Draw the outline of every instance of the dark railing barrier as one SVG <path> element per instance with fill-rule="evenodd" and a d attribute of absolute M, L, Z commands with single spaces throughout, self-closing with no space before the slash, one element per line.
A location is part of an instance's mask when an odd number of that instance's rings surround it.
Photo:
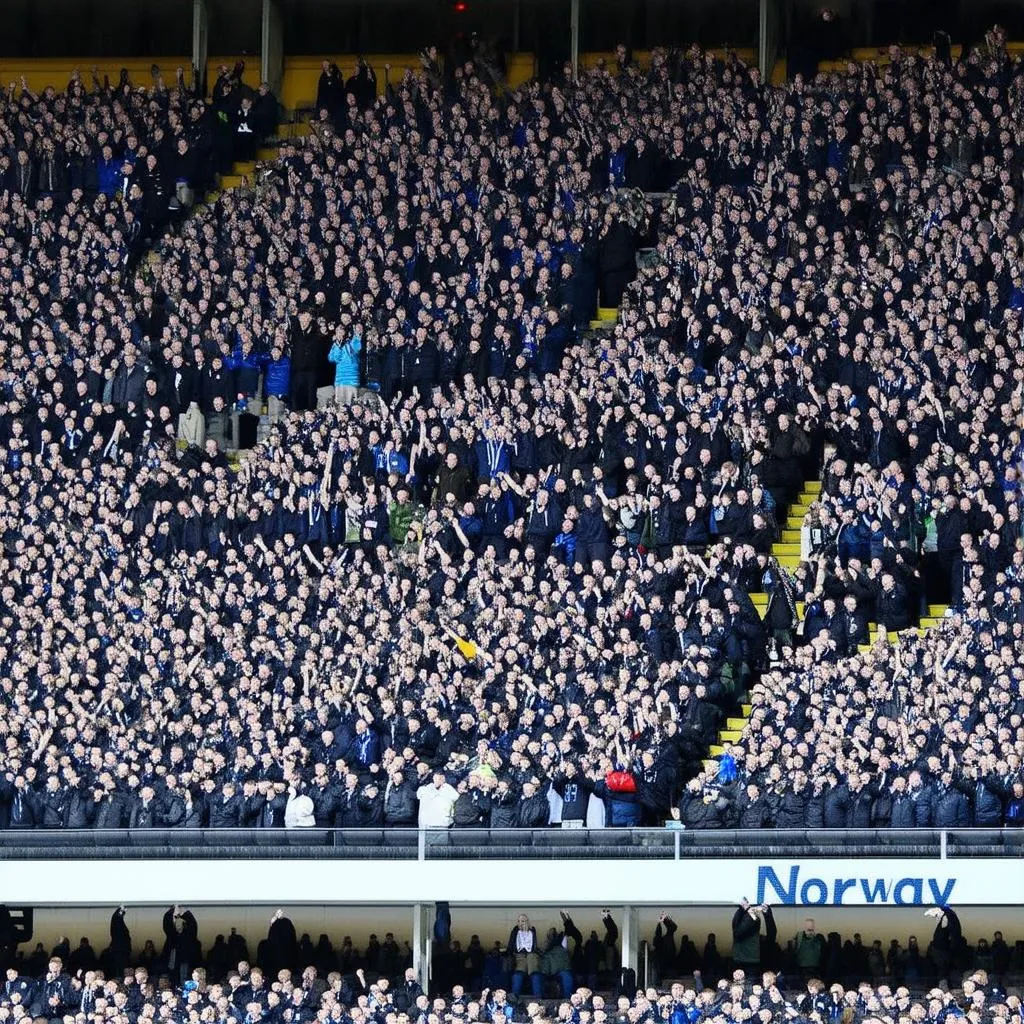
<path fill-rule="evenodd" d="M 601 829 L 562 829 L 555 827 L 535 830 L 447 829 L 194 829 L 0 830 L 0 860 L 129 859 L 326 859 L 388 860 L 577 859 L 591 860 L 732 858 L 756 860 L 871 857 L 882 859 L 911 858 L 1024 857 L 1024 829 L 804 830 L 695 831 L 671 828 Z"/>

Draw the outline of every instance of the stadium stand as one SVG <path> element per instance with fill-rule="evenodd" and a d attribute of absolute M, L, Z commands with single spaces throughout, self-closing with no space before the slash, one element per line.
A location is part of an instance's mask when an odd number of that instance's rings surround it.
<path fill-rule="evenodd" d="M 120 907 L 111 916 L 109 937 L 82 937 L 74 946 L 65 938 L 50 951 L 40 942 L 7 958 L 0 1008 L 8 1020 L 143 1020 L 159 1016 L 221 1021 L 376 1020 L 401 1017 L 458 1021 L 639 1020 L 787 1020 L 864 1019 L 888 1021 L 927 1019 L 1014 1020 L 1020 999 L 1006 988 L 1021 972 L 1021 947 L 998 932 L 969 944 L 952 907 L 928 911 L 936 921 L 931 938 L 864 942 L 859 933 L 844 940 L 838 931 L 823 936 L 809 917 L 794 937 L 780 936 L 770 909 L 739 906 L 731 916 L 731 949 L 720 948 L 711 934 L 700 949 L 667 912 L 662 914 L 651 938 L 645 980 L 619 969 L 617 955 L 619 932 L 615 917 L 606 910 L 586 940 L 580 925 L 565 911 L 546 929 L 520 914 L 506 939 L 483 942 L 479 935 L 461 936 L 446 911 L 433 941 L 434 981 L 425 992 L 411 967 L 409 943 L 399 934 L 370 935 L 362 949 L 347 937 L 301 935 L 283 911 L 274 912 L 264 935 L 218 934 L 213 942 L 202 930 L 202 912 L 174 906 L 163 915 L 163 943 L 132 940 L 132 912 Z"/>
<path fill-rule="evenodd" d="M 659 824 L 675 813 L 688 828 L 1002 825 L 1020 822 L 1021 533 L 1019 479 L 1024 289 L 1019 248 L 1021 66 L 995 31 L 963 61 L 897 53 L 884 69 L 852 64 L 807 85 L 768 86 L 736 56 L 653 51 L 643 69 L 622 50 L 580 76 L 495 90 L 487 60 L 446 66 L 432 53 L 384 87 L 365 69 L 318 92 L 313 119 L 277 139 L 278 102 L 225 65 L 207 103 L 184 84 L 71 81 L 65 91 L 12 90 L 3 108 L 0 298 L 3 579 L 0 822 L 9 829 L 613 825 Z"/>

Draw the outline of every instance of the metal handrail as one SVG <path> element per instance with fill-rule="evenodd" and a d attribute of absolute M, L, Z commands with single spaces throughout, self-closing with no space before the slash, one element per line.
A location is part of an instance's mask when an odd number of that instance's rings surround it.
<path fill-rule="evenodd" d="M 326 858 L 420 860 L 463 859 L 690 859 L 727 854 L 735 859 L 836 858 L 860 857 L 942 859 L 970 856 L 1020 856 L 1024 849 L 1024 830 L 1008 829 L 838 829 L 687 830 L 678 828 L 566 829 L 554 827 L 542 829 L 435 828 L 431 829 L 346 828 L 274 829 L 172 829 L 0 830 L 0 859 L 137 858 Z"/>

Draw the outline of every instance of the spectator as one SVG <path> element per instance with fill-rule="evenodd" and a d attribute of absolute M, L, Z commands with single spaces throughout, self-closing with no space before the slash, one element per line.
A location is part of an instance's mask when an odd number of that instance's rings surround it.
<path fill-rule="evenodd" d="M 510 933 L 506 949 L 506 955 L 512 964 L 511 987 L 513 996 L 519 996 L 525 984 L 528 978 L 534 998 L 543 995 L 543 980 L 541 951 L 536 929 L 530 923 L 529 916 L 520 913 Z"/>
<path fill-rule="evenodd" d="M 433 775 L 431 781 L 420 786 L 415 793 L 419 804 L 418 827 L 423 828 L 446 828 L 452 824 L 453 809 L 458 798 L 458 792 L 447 782 L 443 772 L 437 770 Z"/>
<path fill-rule="evenodd" d="M 745 971 L 755 970 L 761 962 L 762 924 L 764 925 L 764 942 L 774 942 L 775 934 L 774 918 L 770 907 L 766 905 L 752 906 L 744 898 L 733 916 L 732 925 L 733 945 L 732 958 L 735 968 Z"/>

